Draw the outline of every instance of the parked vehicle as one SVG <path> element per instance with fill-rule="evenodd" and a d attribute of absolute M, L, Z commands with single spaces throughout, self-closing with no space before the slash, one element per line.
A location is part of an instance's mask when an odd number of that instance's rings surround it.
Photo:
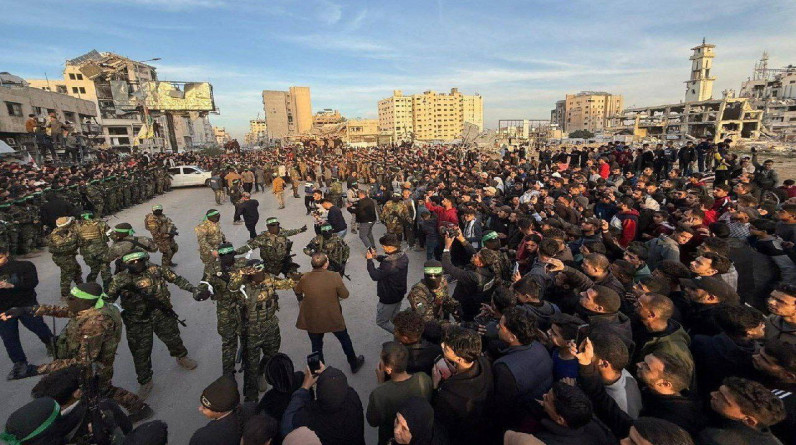
<path fill-rule="evenodd" d="M 171 187 L 207 186 L 212 175 L 211 172 L 206 171 L 197 166 L 183 165 L 169 168 L 168 172 L 172 177 Z"/>

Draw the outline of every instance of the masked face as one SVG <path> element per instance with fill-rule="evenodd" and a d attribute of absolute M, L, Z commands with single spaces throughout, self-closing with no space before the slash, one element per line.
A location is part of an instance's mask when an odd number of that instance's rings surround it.
<path fill-rule="evenodd" d="M 155 210 L 154 209 L 153 214 L 157 216 L 161 216 L 163 214 L 163 210 L 158 209 L 160 210 Z"/>
<path fill-rule="evenodd" d="M 90 308 L 94 306 L 95 301 L 91 300 L 82 299 L 70 296 L 67 300 L 67 305 L 71 313 L 76 314 L 82 311 Z"/>
<path fill-rule="evenodd" d="M 220 220 L 220 215 L 214 215 L 207 218 L 208 220 L 214 223 L 218 223 Z"/>
<path fill-rule="evenodd" d="M 234 265 L 235 261 L 235 255 L 233 254 L 226 254 L 222 255 L 219 255 L 219 260 L 222 266 L 226 268 L 228 268 Z"/>
<path fill-rule="evenodd" d="M 280 229 L 280 226 L 278 225 L 268 225 L 267 228 L 268 232 L 275 235 L 279 233 Z"/>
<path fill-rule="evenodd" d="M 131 273 L 135 274 L 139 274 L 146 270 L 147 263 L 143 260 L 137 260 L 127 264 L 127 268 Z"/>
<path fill-rule="evenodd" d="M 332 233 L 331 231 L 325 231 L 327 232 L 322 232 L 322 237 L 325 239 L 329 239 L 331 237 Z"/>
<path fill-rule="evenodd" d="M 424 281 L 428 288 L 433 290 L 438 288 L 441 284 L 442 276 L 438 274 L 424 274 Z"/>

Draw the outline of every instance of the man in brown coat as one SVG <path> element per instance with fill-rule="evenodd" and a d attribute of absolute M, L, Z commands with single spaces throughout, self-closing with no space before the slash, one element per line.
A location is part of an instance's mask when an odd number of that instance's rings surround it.
<path fill-rule="evenodd" d="M 327 256 L 323 253 L 314 253 L 311 258 L 312 271 L 304 274 L 293 289 L 300 303 L 298 319 L 295 326 L 299 329 L 307 331 L 311 341 L 313 353 L 319 353 L 321 361 L 325 363 L 323 356 L 323 338 L 325 333 L 333 333 L 340 342 L 351 368 L 352 373 L 356 373 L 364 363 L 364 356 L 355 354 L 352 342 L 346 328 L 340 301 L 348 297 L 349 293 L 344 284 L 340 275 L 336 272 L 327 270 L 329 263 Z"/>

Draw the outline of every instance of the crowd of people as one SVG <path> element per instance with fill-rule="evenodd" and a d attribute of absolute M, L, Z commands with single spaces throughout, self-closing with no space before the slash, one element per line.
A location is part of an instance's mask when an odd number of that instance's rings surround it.
<path fill-rule="evenodd" d="M 229 197 L 252 236 L 244 246 L 232 246 L 220 230 L 218 209 L 210 209 L 195 231 L 204 268 L 203 282 L 195 286 L 172 271 L 171 259 L 153 267 L 146 251 L 171 250 L 166 221 L 153 225 L 161 243 L 131 242 L 128 225 L 117 224 L 116 254 L 124 268 L 102 285 L 68 274 L 61 287 L 68 307 L 37 305 L 30 263 L 9 258 L 9 247 L 0 249 L 0 331 L 9 354 L 20 352 L 17 319 L 51 346 L 54 334 L 38 324 L 43 313 L 72 317 L 76 331 L 64 357 L 55 346 L 56 362 L 35 367 L 20 357 L 9 379 L 45 374 L 34 390 L 34 399 L 9 417 L 3 439 L 26 444 L 79 443 L 99 429 L 128 443 L 166 443 L 166 424 L 156 421 L 134 426 L 119 404 L 138 422 L 154 414 L 144 401 L 150 390 L 153 329 L 183 367 L 193 369 L 169 309 L 124 293 L 131 283 L 145 282 L 161 303 L 169 303 L 165 280 L 191 292 L 197 301 L 216 300 L 223 374 L 202 392 L 201 412 L 211 421 L 192 436 L 190 444 L 365 444 L 365 422 L 378 429 L 378 444 L 795 444 L 796 435 L 796 188 L 790 178 L 781 183 L 772 161 L 738 157 L 728 142 L 630 147 L 616 142 L 590 148 L 505 149 L 497 153 L 447 146 L 423 149 L 408 145 L 367 149 L 300 147 L 208 157 L 192 154 L 136 156 L 126 160 L 53 170 L 5 166 L 4 193 L 15 200 L 51 187 L 41 210 L 42 231 L 62 229 L 87 210 L 102 215 L 124 205 L 93 202 L 87 195 L 92 182 L 152 171 L 152 182 L 169 163 L 197 165 L 213 172 L 211 183 L 218 206 Z M 341 344 L 353 374 L 364 366 L 347 331 L 340 302 L 350 296 L 344 281 L 347 267 L 366 267 L 378 300 L 374 322 L 393 337 L 381 346 L 373 391 L 360 395 L 348 383 L 346 372 L 323 362 L 323 334 L 332 333 Z M 278 218 L 268 217 L 265 231 L 257 233 L 259 214 L 252 193 L 270 188 L 282 209 L 285 191 L 305 194 L 304 205 L 317 235 L 304 249 L 313 270 L 303 271 L 292 261 L 290 237 L 308 228 L 282 228 Z M 282 353 L 276 292 L 292 288 L 300 303 L 296 327 L 307 332 L 313 347 L 305 368 Z M 113 358 L 124 324 L 141 386 L 137 395 L 111 385 Z M 44 221 L 45 207 L 63 197 L 74 183 L 81 208 L 51 213 L 52 225 Z M 106 365 L 96 373 L 100 395 L 93 405 L 83 395 L 92 362 Z M 408 284 L 409 250 L 423 251 L 423 280 Z M 244 362 L 243 402 L 232 373 L 239 348 Z M 366 249 L 364 264 L 350 260 L 350 231 Z M 247 260 L 239 256 L 258 248 L 261 260 Z M 386 233 L 376 240 L 373 233 L 375 224 L 384 224 Z M 111 303 L 119 297 L 124 311 L 123 321 Z M 92 332 L 94 342 L 79 337 Z"/>

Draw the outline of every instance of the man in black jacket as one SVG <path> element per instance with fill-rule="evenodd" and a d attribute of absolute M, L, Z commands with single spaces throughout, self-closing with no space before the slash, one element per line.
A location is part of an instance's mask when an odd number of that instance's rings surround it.
<path fill-rule="evenodd" d="M 332 227 L 332 231 L 341 238 L 344 238 L 347 232 L 347 224 L 340 208 L 333 204 L 331 200 L 324 198 L 321 202 L 322 207 L 327 211 L 327 221 Z"/>
<path fill-rule="evenodd" d="M 593 411 L 591 403 L 587 395 L 579 388 L 560 381 L 555 383 L 549 391 L 544 394 L 541 404 L 549 418 L 543 418 L 540 422 L 543 429 L 534 436 L 548 445 L 567 444 L 598 445 L 607 445 L 616 443 L 616 440 L 603 424 L 594 420 L 592 415 Z"/>
<path fill-rule="evenodd" d="M 401 303 L 407 289 L 407 275 L 409 260 L 406 254 L 401 251 L 401 241 L 393 234 L 389 233 L 378 239 L 386 255 L 382 256 L 377 256 L 374 249 L 369 249 L 366 254 L 368 272 L 372 280 L 377 282 L 377 296 L 379 300 L 377 307 L 376 321 L 378 325 L 390 333 L 394 332 L 393 318 L 400 310 Z M 373 259 L 380 261 L 378 268 L 374 265 Z"/>
<path fill-rule="evenodd" d="M 38 283 L 38 277 L 35 265 L 27 261 L 10 260 L 7 246 L 0 245 L 0 314 L 13 307 L 24 307 L 38 305 L 35 289 Z M 31 372 L 35 372 L 35 366 L 28 365 L 26 356 L 20 342 L 19 335 L 19 322 L 35 334 L 46 345 L 48 352 L 52 353 L 54 337 L 52 333 L 41 317 L 25 314 L 5 321 L 0 321 L 0 335 L 8 354 L 14 365 L 8 376 L 9 380 L 27 377 Z"/>
<path fill-rule="evenodd" d="M 244 192 L 242 195 L 241 201 L 236 207 L 234 218 L 237 221 L 242 216 L 246 227 L 250 234 L 250 239 L 253 239 L 257 237 L 256 225 L 259 219 L 259 214 L 258 210 L 259 202 L 255 199 L 251 199 L 250 193 Z"/>
<path fill-rule="evenodd" d="M 479 312 L 481 303 L 486 303 L 490 301 L 497 279 L 498 279 L 490 267 L 498 261 L 498 256 L 496 252 L 488 249 L 483 249 L 471 257 L 472 268 L 463 269 L 452 265 L 450 250 L 455 237 L 445 235 L 442 258 L 443 271 L 458 281 L 452 295 L 462 306 L 462 320 L 471 322 Z"/>
<path fill-rule="evenodd" d="M 241 433 L 244 422 L 240 408 L 240 397 L 235 380 L 226 375 L 219 378 L 204 389 L 200 397 L 200 412 L 207 418 L 211 420 L 207 425 L 197 430 L 190 439 L 190 445 L 212 444 L 217 445 L 239 445 Z"/>
<path fill-rule="evenodd" d="M 439 357 L 442 353 L 441 347 L 437 344 L 429 342 L 422 338 L 425 328 L 425 324 L 421 315 L 411 309 L 407 309 L 398 313 L 393 319 L 394 330 L 393 334 L 395 339 L 407 347 L 409 354 L 407 368 L 407 372 L 411 373 L 424 372 L 431 375 L 435 359 Z"/>
<path fill-rule="evenodd" d="M 451 442 L 456 444 L 473 443 L 489 443 L 487 436 L 491 427 L 489 420 L 493 417 L 488 413 L 493 391 L 493 377 L 488 360 L 481 355 L 481 338 L 476 332 L 457 326 L 451 326 L 446 332 L 442 342 L 443 358 L 435 364 L 432 374 L 435 390 L 432 401 L 436 420 L 440 422 L 449 433 Z"/>
<path fill-rule="evenodd" d="M 358 200 L 347 208 L 348 211 L 354 214 L 358 232 L 360 238 L 367 249 L 375 246 L 375 241 L 372 234 L 372 229 L 377 219 L 376 204 L 374 200 L 368 196 L 364 190 L 357 190 Z"/>

